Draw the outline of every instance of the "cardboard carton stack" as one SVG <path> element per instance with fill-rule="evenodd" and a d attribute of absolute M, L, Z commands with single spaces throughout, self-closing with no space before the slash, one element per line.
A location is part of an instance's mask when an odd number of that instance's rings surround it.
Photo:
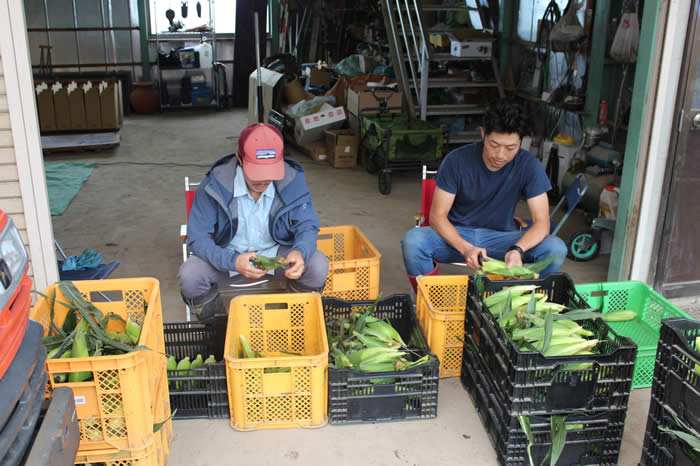
<path fill-rule="evenodd" d="M 123 122 L 122 94 L 121 81 L 113 79 L 93 80 L 68 79 L 64 80 L 36 80 L 35 88 L 40 128 L 42 133 L 67 131 L 106 130 L 118 130 Z"/>

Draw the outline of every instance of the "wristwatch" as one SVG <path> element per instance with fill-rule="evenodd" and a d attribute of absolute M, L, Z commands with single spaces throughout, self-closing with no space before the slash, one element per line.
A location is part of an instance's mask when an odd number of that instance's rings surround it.
<path fill-rule="evenodd" d="M 514 244 L 509 248 L 508 248 L 507 252 L 513 251 L 514 250 L 518 252 L 521 256 L 521 258 L 524 258 L 524 252 L 522 248 Z"/>

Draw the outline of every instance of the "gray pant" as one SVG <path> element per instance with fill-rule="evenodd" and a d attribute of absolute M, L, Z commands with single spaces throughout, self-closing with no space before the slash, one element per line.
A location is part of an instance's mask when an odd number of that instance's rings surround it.
<path fill-rule="evenodd" d="M 229 273 L 216 269 L 207 262 L 196 256 L 192 255 L 180 266 L 178 277 L 182 294 L 189 299 L 204 295 L 210 289 L 212 284 L 216 283 L 220 290 L 225 290 L 230 283 L 241 278 L 235 277 L 229 277 Z M 295 288 L 314 290 L 321 289 L 325 283 L 329 267 L 328 258 L 317 249 L 305 264 L 304 270 L 300 278 L 294 281 Z M 274 273 L 275 280 L 287 280 L 284 276 L 285 269 L 277 268 Z M 291 248 L 287 246 L 280 246 L 277 254 L 285 258 Z M 261 279 L 272 278 L 268 274 Z"/>

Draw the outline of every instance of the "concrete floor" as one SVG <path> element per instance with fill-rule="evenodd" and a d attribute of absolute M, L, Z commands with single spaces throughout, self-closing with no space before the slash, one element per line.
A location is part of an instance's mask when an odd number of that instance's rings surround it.
<path fill-rule="evenodd" d="M 246 125 L 246 110 L 223 112 L 183 112 L 127 117 L 121 132 L 121 146 L 109 151 L 71 153 L 46 156 L 46 161 L 72 160 L 97 162 L 93 173 L 62 215 L 53 217 L 54 234 L 68 254 L 78 254 L 86 247 L 102 252 L 105 261 L 122 261 L 110 278 L 156 277 L 160 282 L 165 321 L 185 321 L 185 310 L 179 295 L 176 276 L 182 257 L 179 227 L 185 220 L 184 176 L 198 180 L 213 161 L 236 150 L 237 136 Z M 229 464 L 252 465 L 325 465 L 329 464 L 420 465 L 496 464 L 496 456 L 473 406 L 457 378 L 441 380 L 438 418 L 433 420 L 347 426 L 329 426 L 316 430 L 290 429 L 240 433 L 231 429 L 227 420 L 179 420 L 174 423 L 176 437 L 171 446 L 170 465 L 206 465 Z M 370 176 L 362 169 L 334 169 L 291 150 L 291 156 L 303 164 L 322 226 L 354 225 L 360 228 L 381 253 L 380 289 L 384 295 L 411 292 L 402 262 L 399 240 L 411 226 L 420 204 L 420 175 L 418 171 L 395 174 L 390 196 L 379 195 L 376 176 Z M 636 465 L 640 458 L 649 401 L 649 389 L 639 389 L 632 392 L 619 464 Z M 570 274 L 576 283 L 605 281 L 609 256 L 601 256 L 594 261 L 583 263 L 567 260 L 562 270 Z M 585 227 L 582 215 L 576 214 L 567 221 L 559 235 L 565 239 L 572 231 Z M 459 267 L 445 266 L 442 273 L 464 273 Z"/>

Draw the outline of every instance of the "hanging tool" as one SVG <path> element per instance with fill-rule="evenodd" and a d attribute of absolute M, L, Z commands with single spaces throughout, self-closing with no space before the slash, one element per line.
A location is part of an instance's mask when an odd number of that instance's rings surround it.
<path fill-rule="evenodd" d="M 181 14 L 182 18 L 186 18 L 188 14 L 188 2 L 186 1 L 182 1 L 181 4 Z"/>
<path fill-rule="evenodd" d="M 201 18 L 201 3 L 198 1 L 196 4 L 196 9 L 198 17 Z"/>
<path fill-rule="evenodd" d="M 257 71 L 257 102 L 258 122 L 263 124 L 264 120 L 263 92 L 260 57 L 260 39 L 259 28 L 258 13 L 256 10 L 254 14 L 255 48 Z"/>

